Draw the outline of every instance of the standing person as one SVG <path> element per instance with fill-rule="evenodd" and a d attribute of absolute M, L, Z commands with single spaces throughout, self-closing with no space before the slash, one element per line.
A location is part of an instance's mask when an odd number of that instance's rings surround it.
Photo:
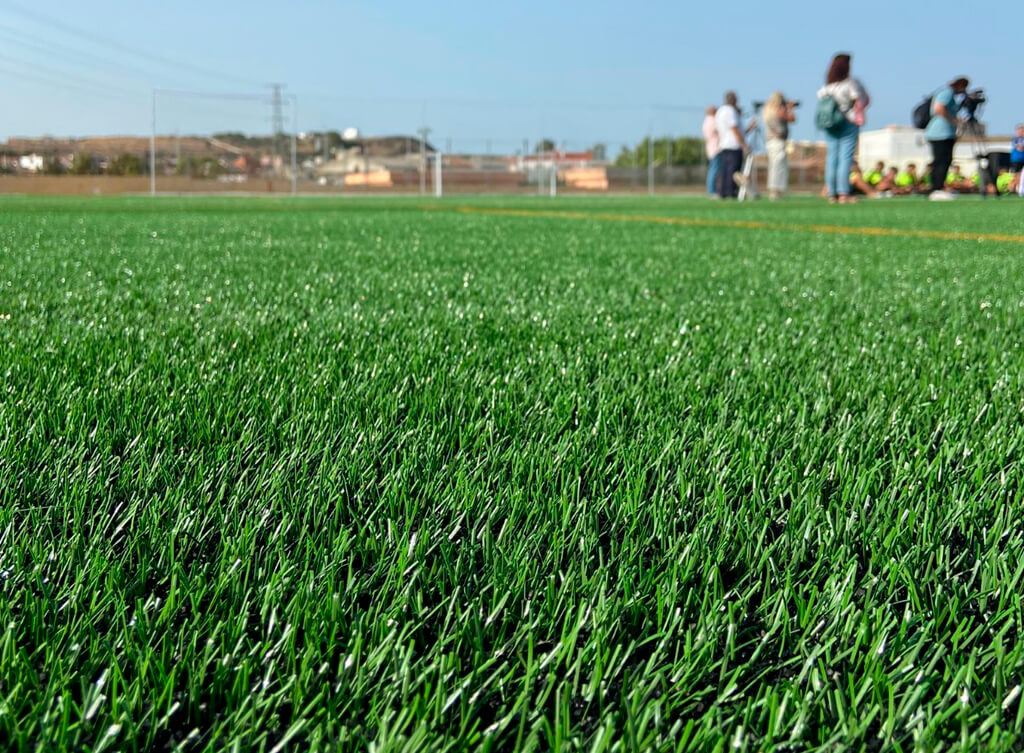
<path fill-rule="evenodd" d="M 762 118 L 765 130 L 767 159 L 768 163 L 767 186 L 770 200 L 777 200 L 788 188 L 788 162 L 786 149 L 790 123 L 795 122 L 794 104 L 786 100 L 781 92 L 776 91 L 769 98 L 764 105 Z"/>
<path fill-rule="evenodd" d="M 870 103 L 870 99 L 862 84 L 851 76 L 851 55 L 843 53 L 834 55 L 826 76 L 826 84 L 818 93 L 819 102 L 829 96 L 842 114 L 842 121 L 833 128 L 825 132 L 826 148 L 826 192 L 830 203 L 854 203 L 855 199 L 851 195 L 849 178 L 858 140 L 860 128 L 865 123 L 865 112 Z"/>
<path fill-rule="evenodd" d="M 717 108 L 712 105 L 707 108 L 702 128 L 708 165 L 706 189 L 709 196 L 715 196 L 717 188 L 717 176 L 719 172 L 720 156 L 719 138 L 715 118 Z"/>
<path fill-rule="evenodd" d="M 724 103 L 716 112 L 715 118 L 720 150 L 717 180 L 718 195 L 724 199 L 736 198 L 738 191 L 735 176 L 742 166 L 742 156 L 747 146 L 740 125 L 740 117 L 737 105 L 738 99 L 735 92 L 730 91 L 725 94 Z"/>
<path fill-rule="evenodd" d="M 1024 124 L 1018 124 L 1016 127 L 1015 135 L 1011 142 L 1011 150 L 1010 154 L 1011 172 L 1016 173 L 1021 173 L 1024 168 Z"/>
<path fill-rule="evenodd" d="M 933 97 L 931 103 L 931 118 L 925 130 L 925 136 L 931 147 L 933 158 L 931 174 L 932 189 L 929 198 L 936 201 L 953 199 L 954 195 L 944 189 L 945 179 L 953 159 L 953 153 L 957 138 L 957 129 L 960 123 L 956 116 L 959 107 L 955 98 L 965 93 L 969 85 L 968 77 L 958 77 L 937 92 Z"/>

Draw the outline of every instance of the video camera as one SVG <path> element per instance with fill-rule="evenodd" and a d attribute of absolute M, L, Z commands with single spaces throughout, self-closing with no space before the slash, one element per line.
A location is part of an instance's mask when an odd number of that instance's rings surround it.
<path fill-rule="evenodd" d="M 801 106 L 801 102 L 798 100 L 785 100 L 782 105 L 789 107 L 796 108 Z M 756 112 L 762 110 L 766 103 L 765 101 L 753 101 L 752 105 Z"/>
<path fill-rule="evenodd" d="M 960 105 L 960 109 L 965 115 L 968 120 L 975 120 L 978 110 L 987 100 L 984 89 L 979 88 L 966 93 Z"/>

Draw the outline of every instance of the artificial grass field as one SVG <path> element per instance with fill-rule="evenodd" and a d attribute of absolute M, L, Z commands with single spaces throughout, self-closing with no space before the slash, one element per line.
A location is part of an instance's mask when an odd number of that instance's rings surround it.
<path fill-rule="evenodd" d="M 1019 750 L 1024 746 L 1021 463 L 1023 433 L 1024 242 L 627 221 L 626 215 L 1024 235 L 1024 203 L 891 201 L 832 208 L 811 200 L 729 207 L 696 199 L 498 200 L 2 199 L 0 206 L 0 735 L 5 751 L 43 751 L 846 750 Z"/>

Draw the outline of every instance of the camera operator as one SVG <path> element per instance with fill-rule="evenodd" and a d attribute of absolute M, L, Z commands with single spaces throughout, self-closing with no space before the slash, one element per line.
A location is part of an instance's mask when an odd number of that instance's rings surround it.
<path fill-rule="evenodd" d="M 941 89 L 933 96 L 931 104 L 931 118 L 925 131 L 925 135 L 931 147 L 933 158 L 931 177 L 932 190 L 929 198 L 933 200 L 948 200 L 953 198 L 953 194 L 944 189 L 946 177 L 953 159 L 953 153 L 957 138 L 957 129 L 961 122 L 956 116 L 959 109 L 957 97 L 965 94 L 969 85 L 968 77 L 958 77 Z"/>
<path fill-rule="evenodd" d="M 770 200 L 777 200 L 788 188 L 788 161 L 786 149 L 790 124 L 796 121 L 795 112 L 798 102 L 786 100 L 781 92 L 775 91 L 764 104 L 762 119 L 765 131 L 766 150 L 768 163 L 767 186 Z"/>

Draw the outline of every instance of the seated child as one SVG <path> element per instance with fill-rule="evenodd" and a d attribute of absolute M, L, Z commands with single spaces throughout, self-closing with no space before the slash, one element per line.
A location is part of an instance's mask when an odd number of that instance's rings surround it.
<path fill-rule="evenodd" d="M 884 178 L 885 172 L 885 166 L 883 161 L 879 161 L 874 168 L 864 176 L 866 181 L 873 187 L 877 189 Z"/>
<path fill-rule="evenodd" d="M 895 183 L 894 193 L 898 195 L 909 195 L 919 192 L 920 188 L 920 176 L 918 175 L 915 163 L 909 163 L 905 171 L 898 173 Z"/>
<path fill-rule="evenodd" d="M 933 167 L 933 162 L 928 162 L 923 172 L 919 177 L 918 185 L 919 191 L 926 193 L 930 192 L 932 188 L 932 180 L 931 176 Z"/>
<path fill-rule="evenodd" d="M 1015 189 L 1014 174 L 1004 168 L 999 171 L 996 181 L 996 189 L 999 194 L 1003 195 L 1011 193 Z"/>
<path fill-rule="evenodd" d="M 954 164 L 947 175 L 946 182 L 946 189 L 960 193 L 969 193 L 974 191 L 975 187 L 971 180 L 964 176 L 959 165 Z"/>
<path fill-rule="evenodd" d="M 896 182 L 898 175 L 898 170 L 894 167 L 890 167 L 884 174 L 876 189 L 880 192 L 893 192 L 896 187 Z"/>
<path fill-rule="evenodd" d="M 876 196 L 877 192 L 867 181 L 857 163 L 853 162 L 851 165 L 850 179 L 851 193 L 855 195 L 863 195 L 868 197 L 872 197 Z"/>

